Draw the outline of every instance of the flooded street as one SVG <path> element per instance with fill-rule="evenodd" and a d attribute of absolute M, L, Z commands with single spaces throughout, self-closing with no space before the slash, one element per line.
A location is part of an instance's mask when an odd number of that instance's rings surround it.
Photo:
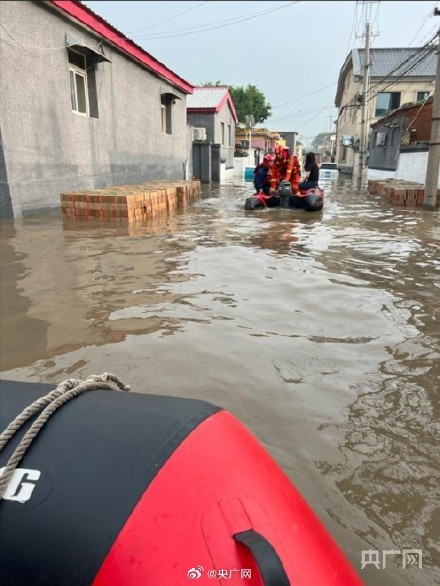
<path fill-rule="evenodd" d="M 63 224 L 59 210 L 1 223 L 1 378 L 57 384 L 64 379 L 111 371 L 132 387 L 132 391 L 204 399 L 228 409 L 253 431 L 303 494 L 368 586 L 429 586 L 440 583 L 440 423 L 440 214 L 417 209 L 393 207 L 353 187 L 351 178 L 323 184 L 327 198 L 322 212 L 276 209 L 255 212 L 243 210 L 244 199 L 253 192 L 251 185 L 204 188 L 203 198 L 187 210 L 143 226 L 84 223 Z M 361 571 L 362 550 L 378 550 L 379 568 L 370 563 Z M 403 550 L 422 550 L 423 567 L 405 562 Z"/>

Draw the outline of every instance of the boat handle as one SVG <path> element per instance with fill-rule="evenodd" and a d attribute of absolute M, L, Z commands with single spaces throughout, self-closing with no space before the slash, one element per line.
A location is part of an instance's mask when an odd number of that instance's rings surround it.
<path fill-rule="evenodd" d="M 233 534 L 234 539 L 248 548 L 252 554 L 257 564 L 263 579 L 264 586 L 290 586 L 290 582 L 280 558 L 275 549 L 269 541 L 259 533 L 252 529 Z"/>

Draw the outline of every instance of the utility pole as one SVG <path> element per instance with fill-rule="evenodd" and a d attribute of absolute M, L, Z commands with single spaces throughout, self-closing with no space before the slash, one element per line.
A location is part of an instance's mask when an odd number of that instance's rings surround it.
<path fill-rule="evenodd" d="M 253 115 L 246 115 L 245 118 L 245 122 L 246 124 L 249 128 L 249 143 L 248 162 L 250 158 L 250 166 L 256 166 L 254 165 L 255 161 L 255 157 L 253 160 L 252 155 L 253 155 L 252 146 L 252 127 L 255 126 L 255 122 L 254 117 Z"/>
<path fill-rule="evenodd" d="M 332 154 L 333 156 L 332 149 L 333 151 L 332 146 L 333 144 L 331 138 L 332 140 L 332 123 L 333 117 L 334 116 L 330 115 L 330 124 L 329 133 L 330 151 L 330 161 L 332 161 Z"/>
<path fill-rule="evenodd" d="M 368 94 L 370 59 L 369 55 L 370 43 L 370 24 L 368 21 L 366 24 L 365 40 L 364 61 L 363 84 L 361 116 L 361 131 L 359 155 L 359 180 L 361 183 L 367 152 L 368 130 L 367 126 L 368 112 L 367 96 Z"/>
<path fill-rule="evenodd" d="M 438 34 L 439 43 L 437 50 L 437 64 L 435 86 L 432 110 L 432 118 L 430 139 L 427 168 L 426 173 L 424 195 L 424 209 L 433 211 L 436 207 L 437 194 L 440 162 L 440 27 Z M 440 11 L 436 8 L 433 15 L 440 15 Z"/>

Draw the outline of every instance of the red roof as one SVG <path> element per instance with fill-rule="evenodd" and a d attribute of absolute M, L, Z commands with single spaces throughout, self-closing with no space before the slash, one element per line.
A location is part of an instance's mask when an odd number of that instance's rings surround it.
<path fill-rule="evenodd" d="M 116 46 L 128 55 L 141 62 L 154 72 L 171 83 L 183 92 L 187 94 L 192 94 L 194 86 L 179 76 L 153 57 L 143 49 L 87 7 L 76 0 L 50 0 L 54 6 L 88 28 L 111 44 Z"/>
<path fill-rule="evenodd" d="M 229 86 L 203 86 L 201 87 L 195 87 L 192 95 L 188 97 L 187 104 L 187 112 L 190 114 L 213 114 L 221 111 L 226 104 L 228 104 L 235 122 L 238 123 L 238 119 L 233 101 L 229 91 Z"/>

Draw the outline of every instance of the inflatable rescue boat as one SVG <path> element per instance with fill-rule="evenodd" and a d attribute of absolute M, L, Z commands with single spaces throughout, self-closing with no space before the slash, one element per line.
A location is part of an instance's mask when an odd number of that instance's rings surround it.
<path fill-rule="evenodd" d="M 232 414 L 210 403 L 192 399 L 105 390 L 93 390 L 75 397 L 57 410 L 40 430 L 14 471 L 0 502 L 0 586 L 186 586 L 194 580 L 200 585 L 217 584 L 260 586 L 360 586 L 361 581 L 337 545 L 291 482 L 254 436 Z M 5 430 L 18 414 L 35 400 L 53 390 L 54 386 L 1 380 L 0 385 L 0 431 Z M 0 472 L 5 474 L 6 464 L 34 420 L 35 415 L 13 437 L 0 452 Z"/>
<path fill-rule="evenodd" d="M 266 208 L 280 207 L 294 209 L 302 209 L 306 211 L 318 211 L 322 210 L 324 202 L 324 191 L 318 187 L 312 189 L 300 191 L 299 195 L 293 195 L 290 182 L 286 181 L 282 181 L 277 191 L 272 195 L 268 195 L 256 193 L 246 199 L 244 207 L 245 210 L 260 210 Z"/>

